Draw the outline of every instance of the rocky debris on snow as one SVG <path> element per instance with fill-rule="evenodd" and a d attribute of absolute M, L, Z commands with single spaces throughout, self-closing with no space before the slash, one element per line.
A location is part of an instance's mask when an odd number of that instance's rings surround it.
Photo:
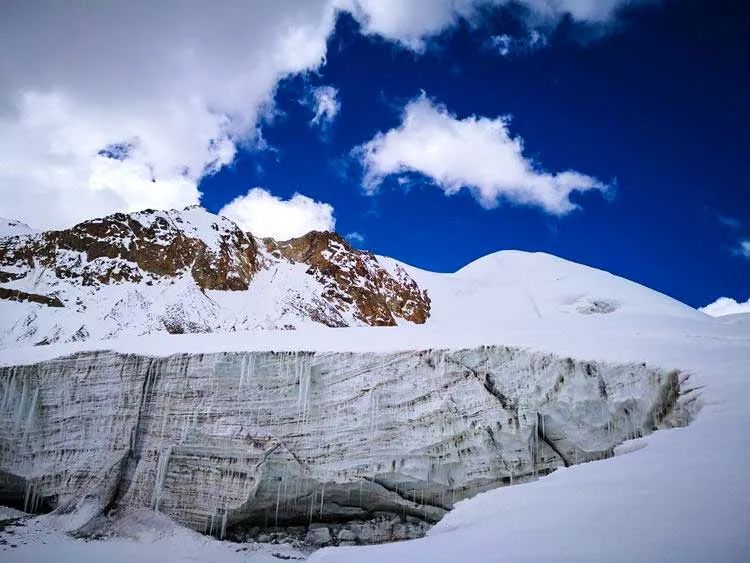
<path fill-rule="evenodd" d="M 364 520 L 356 520 L 340 523 L 314 523 L 307 526 L 298 526 L 278 527 L 246 526 L 239 524 L 227 532 L 227 539 L 231 541 L 244 542 L 283 543 L 302 549 L 306 547 L 316 548 L 339 545 L 363 545 L 392 542 L 423 537 L 432 524 L 412 516 L 403 517 L 389 513 L 375 513 L 372 519 Z"/>

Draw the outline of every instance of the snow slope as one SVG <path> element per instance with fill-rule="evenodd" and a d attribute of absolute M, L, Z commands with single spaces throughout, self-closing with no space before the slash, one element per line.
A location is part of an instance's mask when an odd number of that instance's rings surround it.
<path fill-rule="evenodd" d="M 149 511 L 132 510 L 111 529 L 112 538 L 90 541 L 73 537 L 61 530 L 53 516 L 43 516 L 23 521 L 17 526 L 9 526 L 8 545 L 0 545 L 0 558 L 5 563 L 21 563 L 54 561 L 58 563 L 133 563 L 158 563 L 196 561 L 204 561 L 214 563 L 231 563 L 239 561 L 247 563 L 277 563 L 281 560 L 304 559 L 305 553 L 286 545 L 275 545 L 254 543 L 242 545 L 219 541 L 179 526 L 163 515 Z M 5 518 L 17 518 L 25 515 L 0 506 L 0 523 Z"/>
<path fill-rule="evenodd" d="M 423 539 L 376 546 L 327 548 L 313 553 L 309 560 L 330 562 L 547 561 L 747 561 L 750 555 L 750 482 L 745 475 L 750 461 L 747 433 L 750 422 L 750 326 L 744 319 L 716 320 L 668 297 L 616 276 L 541 253 L 500 252 L 478 260 L 453 274 L 428 273 L 380 256 L 377 261 L 392 272 L 399 265 L 431 296 L 432 317 L 424 326 L 374 327 L 332 329 L 307 326 L 295 331 L 238 332 L 233 334 L 156 335 L 105 341 L 94 340 L 31 348 L 0 349 L 0 365 L 26 364 L 81 350 L 105 349 L 163 356 L 181 351 L 204 352 L 251 350 L 386 351 L 440 348 L 460 348 L 490 344 L 518 346 L 584 359 L 612 362 L 643 362 L 691 373 L 691 386 L 700 387 L 703 406 L 695 421 L 685 428 L 666 430 L 619 446 L 617 457 L 561 469 L 535 482 L 492 490 L 461 502 Z M 43 547 L 37 541 L 2 554 L 17 560 L 101 560 L 121 550 L 120 540 L 109 540 L 83 550 L 80 540 L 65 540 Z M 172 539 L 162 538 L 139 545 L 139 557 L 172 561 L 183 560 Z M 193 559 L 200 561 L 214 560 L 217 548 L 194 545 Z M 226 554 L 226 560 L 247 560 L 242 553 Z"/>
<path fill-rule="evenodd" d="M 639 284 L 597 269 L 572 262 L 549 254 L 518 251 L 500 251 L 474 261 L 452 274 L 439 274 L 408 266 L 386 257 L 377 257 L 388 270 L 400 265 L 433 299 L 431 322 L 438 325 L 447 323 L 490 324 L 522 322 L 528 320 L 581 315 L 634 314 L 665 315 L 688 318 L 703 318 L 703 314 L 682 303 Z"/>

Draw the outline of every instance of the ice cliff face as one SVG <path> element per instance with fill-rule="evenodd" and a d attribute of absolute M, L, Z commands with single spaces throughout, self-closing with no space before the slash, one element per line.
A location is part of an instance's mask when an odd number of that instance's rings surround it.
<path fill-rule="evenodd" d="M 196 207 L 181 210 L 122 213 L 87 221 L 65 230 L 38 233 L 0 228 L 0 347 L 18 343 L 42 344 L 163 332 L 177 333 L 296 328 L 309 323 L 337 327 L 365 325 L 391 326 L 401 322 L 424 323 L 430 313 L 430 302 L 424 290 L 400 267 L 384 269 L 373 254 L 355 249 L 337 234 L 313 232 L 291 241 L 260 240 L 243 231 L 233 222 Z"/>
<path fill-rule="evenodd" d="M 526 480 L 561 466 L 608 457 L 618 443 L 662 427 L 687 423 L 691 395 L 680 394 L 686 376 L 640 364 L 614 365 L 580 361 L 505 347 L 485 347 L 454 351 L 431 350 L 397 353 L 289 353 L 255 352 L 196 355 L 182 354 L 161 358 L 91 351 L 32 365 L 0 368 L 0 502 L 36 510 L 78 511 L 94 515 L 108 508 L 150 506 L 193 528 L 221 536 L 234 526 L 252 524 L 266 526 L 348 521 L 385 513 L 435 522 L 458 500 L 490 487 Z"/>

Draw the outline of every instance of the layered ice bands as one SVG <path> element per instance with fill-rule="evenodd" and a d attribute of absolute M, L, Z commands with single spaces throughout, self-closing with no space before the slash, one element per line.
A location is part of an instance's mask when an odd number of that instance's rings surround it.
<path fill-rule="evenodd" d="M 661 428 L 687 424 L 696 407 L 695 392 L 684 392 L 687 375 L 642 364 L 609 364 L 583 361 L 516 348 L 491 346 L 462 350 L 427 350 L 393 353 L 249 352 L 175 355 L 161 358 L 110 352 L 84 352 L 31 365 L 0 368 L 0 503 L 34 511 L 79 512 L 81 523 L 105 510 L 129 507 L 151 507 L 195 529 L 223 537 L 236 525 L 287 526 L 369 519 L 382 512 L 435 523 L 457 501 L 496 486 L 528 480 L 562 466 L 609 457 L 617 444 Z"/>

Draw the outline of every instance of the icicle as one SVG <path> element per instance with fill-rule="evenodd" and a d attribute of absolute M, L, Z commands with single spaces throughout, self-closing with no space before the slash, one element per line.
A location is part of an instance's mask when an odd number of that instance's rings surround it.
<path fill-rule="evenodd" d="M 36 413 L 38 397 L 39 393 L 39 388 L 36 388 L 33 393 L 30 403 L 28 413 L 26 418 L 25 427 L 25 431 L 24 435 L 27 437 L 34 423 L 34 417 Z"/>
<path fill-rule="evenodd" d="M 221 526 L 220 537 L 219 539 L 223 540 L 226 534 L 226 530 L 228 517 L 228 511 L 225 507 L 223 510 L 222 521 Z"/>
<path fill-rule="evenodd" d="M 16 417 L 14 427 L 14 431 L 19 430 L 21 422 L 23 418 L 24 405 L 25 405 L 27 398 L 28 391 L 27 388 L 27 382 L 24 378 L 21 397 L 19 402 L 17 406 Z"/>
<path fill-rule="evenodd" d="M 304 423 L 307 415 L 307 406 L 311 372 L 309 364 L 306 357 L 304 357 L 300 360 L 295 352 L 296 373 L 298 384 L 298 401 L 297 405 L 298 409 L 298 423 Z"/>
<path fill-rule="evenodd" d="M 278 528 L 278 519 L 280 500 L 281 487 L 283 479 L 280 479 L 278 484 L 277 491 L 277 496 L 275 510 L 275 515 L 274 526 Z"/>
<path fill-rule="evenodd" d="M 370 401 L 370 434 L 371 440 L 374 440 L 375 435 L 377 428 L 378 395 L 376 390 L 374 388 L 369 391 Z"/>
<path fill-rule="evenodd" d="M 173 448 L 171 445 L 160 453 L 157 465 L 156 482 L 155 484 L 153 506 L 155 511 L 159 512 L 165 483 L 167 475 L 167 471 Z"/>
<path fill-rule="evenodd" d="M 312 523 L 314 510 L 316 495 L 316 491 L 313 491 L 312 497 L 311 498 L 311 502 L 309 520 L 309 525 L 313 524 Z"/>
<path fill-rule="evenodd" d="M 325 488 L 325 482 L 322 486 L 321 492 L 320 509 L 320 518 L 322 521 L 323 515 L 324 498 Z"/>
<path fill-rule="evenodd" d="M 540 460 L 540 453 L 539 455 L 540 447 L 540 431 L 539 414 L 537 413 L 535 424 L 534 433 L 535 441 L 534 439 L 535 445 L 534 459 L 535 467 L 535 476 Z"/>
<path fill-rule="evenodd" d="M 24 501 L 24 512 L 30 512 L 30 501 L 34 490 L 32 482 L 29 480 L 27 483 L 26 491 Z"/>
<path fill-rule="evenodd" d="M 242 393 L 245 373 L 247 361 L 247 356 L 242 354 L 240 361 L 240 368 L 239 379 L 238 390 L 240 394 Z"/>

